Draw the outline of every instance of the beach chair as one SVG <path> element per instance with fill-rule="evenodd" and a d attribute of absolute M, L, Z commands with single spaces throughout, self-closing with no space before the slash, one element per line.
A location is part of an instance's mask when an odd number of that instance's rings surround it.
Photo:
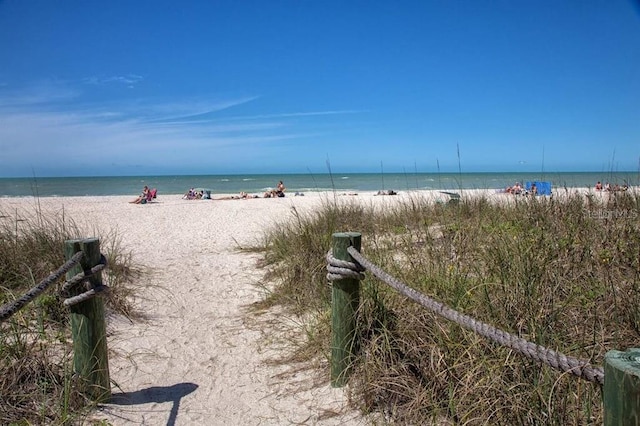
<path fill-rule="evenodd" d="M 157 190 L 156 188 L 152 188 L 154 189 L 150 189 L 147 193 L 146 203 L 153 201 L 157 196 Z"/>
<path fill-rule="evenodd" d="M 449 196 L 448 204 L 452 205 L 456 205 L 459 204 L 460 200 L 461 197 L 459 193 L 444 191 L 440 191 L 440 193 L 444 194 L 448 196 Z"/>

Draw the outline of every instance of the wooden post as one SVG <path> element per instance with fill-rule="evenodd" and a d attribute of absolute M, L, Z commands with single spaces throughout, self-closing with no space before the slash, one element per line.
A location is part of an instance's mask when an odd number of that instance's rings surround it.
<path fill-rule="evenodd" d="M 603 390 L 604 410 L 604 426 L 633 425 L 640 424 L 640 348 L 632 348 L 624 352 L 613 350 L 606 352 L 604 367 L 605 378 Z"/>
<path fill-rule="evenodd" d="M 94 297 L 86 301 L 70 306 L 74 356 L 74 372 L 78 374 L 83 383 L 83 392 L 93 400 L 97 402 L 106 402 L 111 396 L 106 336 L 106 327 L 103 301 L 101 297 Z M 84 255 L 79 265 L 77 265 L 66 274 L 68 279 L 83 271 L 91 268 L 100 262 L 100 246 L 98 238 L 65 241 L 65 258 L 70 259 L 77 251 L 82 251 Z M 102 279 L 100 272 L 89 278 L 88 282 L 95 286 L 102 285 Z M 70 295 L 75 296 L 87 290 L 84 283 L 73 288 Z"/>
<path fill-rule="evenodd" d="M 359 280 L 350 278 L 333 281 L 332 288 L 332 346 L 331 369 L 331 383 L 333 387 L 341 387 L 346 384 L 348 373 L 352 359 L 352 355 L 357 352 L 359 343 L 356 334 L 356 316 L 359 305 Z M 360 252 L 361 246 L 361 233 L 333 233 L 333 256 L 337 259 L 353 262 L 353 260 L 346 250 L 350 245 Z"/>

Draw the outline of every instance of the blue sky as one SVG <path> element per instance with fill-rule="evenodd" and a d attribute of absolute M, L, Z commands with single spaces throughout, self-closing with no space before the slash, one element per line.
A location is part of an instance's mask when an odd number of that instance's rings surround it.
<path fill-rule="evenodd" d="M 631 0 L 529 1 L 315 1 L 311 0 L 251 1 L 36 1 L 0 0 L 0 177 L 111 175 L 266 173 L 371 172 L 397 172 L 478 171 L 634 171 L 640 168 L 640 4 Z"/>

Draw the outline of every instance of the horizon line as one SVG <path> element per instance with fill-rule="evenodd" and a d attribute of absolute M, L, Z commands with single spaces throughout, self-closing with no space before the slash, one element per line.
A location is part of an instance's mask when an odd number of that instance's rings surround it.
<path fill-rule="evenodd" d="M 420 174 L 423 175 L 438 175 L 442 174 L 457 175 L 488 174 L 540 174 L 544 175 L 561 174 L 579 174 L 583 173 L 595 174 L 599 173 L 604 175 L 611 174 L 640 174 L 640 170 L 630 170 L 604 171 L 584 170 L 528 171 L 522 171 L 505 170 L 501 171 L 474 171 L 470 172 L 450 171 L 413 171 L 409 172 L 405 171 L 374 171 L 340 172 L 329 171 L 320 173 L 306 172 L 241 172 L 219 173 L 180 173 L 136 174 L 108 175 L 104 174 L 90 175 L 42 175 L 20 176 L 0 176 L 0 179 L 37 179 L 41 178 L 45 179 L 58 178 L 124 178 L 147 177 L 186 176 L 225 176 L 258 175 L 304 175 L 308 174 L 313 175 L 360 175 L 364 174 L 381 175 L 401 174 L 412 175 Z"/>

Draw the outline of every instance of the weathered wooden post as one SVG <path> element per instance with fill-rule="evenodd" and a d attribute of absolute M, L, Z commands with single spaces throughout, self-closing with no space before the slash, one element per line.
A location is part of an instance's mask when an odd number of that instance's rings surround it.
<path fill-rule="evenodd" d="M 88 300 L 70 306 L 74 356 L 74 371 L 83 382 L 84 392 L 92 399 L 97 402 L 105 402 L 110 399 L 111 395 L 106 336 L 106 327 L 103 301 L 101 297 L 94 297 Z M 77 265 L 66 274 L 68 280 L 77 274 L 90 269 L 99 263 L 101 258 L 99 241 L 96 237 L 87 239 L 65 241 L 65 258 L 70 259 L 77 251 L 82 251 L 84 255 L 79 265 Z M 93 287 L 102 285 L 101 271 L 87 279 Z M 76 286 L 71 291 L 71 297 L 80 294 L 87 290 L 84 283 Z"/>
<path fill-rule="evenodd" d="M 604 409 L 604 426 L 640 425 L 640 348 L 631 348 L 624 352 L 613 350 L 607 352 L 605 356 L 604 370 L 605 376 L 603 391 Z"/>
<path fill-rule="evenodd" d="M 349 278 L 332 281 L 332 346 L 331 369 L 331 383 L 333 387 L 343 387 L 347 381 L 348 372 L 352 359 L 352 355 L 358 351 L 358 340 L 356 334 L 356 316 L 359 305 L 359 280 Z M 347 232 L 349 233 L 333 233 L 333 257 L 337 259 L 352 262 L 354 261 L 348 253 L 347 248 L 352 246 L 360 252 L 361 246 L 361 233 Z"/>

